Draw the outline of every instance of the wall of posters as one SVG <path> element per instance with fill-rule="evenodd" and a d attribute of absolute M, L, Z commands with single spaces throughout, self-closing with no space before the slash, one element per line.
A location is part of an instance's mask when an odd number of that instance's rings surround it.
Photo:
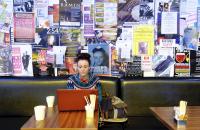
<path fill-rule="evenodd" d="M 127 76 L 128 73 L 135 77 L 139 76 L 150 77 L 200 76 L 198 69 L 198 54 L 200 43 L 200 4 L 199 0 L 0 0 L 0 46 L 7 46 L 11 48 L 16 45 L 22 46 L 26 45 L 30 45 L 34 53 L 41 56 L 45 56 L 44 62 L 39 62 L 33 58 L 34 72 L 34 76 L 58 76 L 72 74 L 76 73 L 74 66 L 76 63 L 72 60 L 76 59 L 77 55 L 82 52 L 90 52 L 92 59 L 93 74 L 102 74 L 120 76 Z M 12 51 L 16 51 L 13 67 L 14 72 L 13 75 L 20 72 L 19 76 L 28 75 L 23 72 L 24 67 L 20 57 L 22 56 L 18 48 Z M 98 65 L 95 60 L 100 59 L 100 53 L 98 58 L 94 58 L 93 50 L 102 48 L 106 54 L 105 65 Z M 61 48 L 66 48 L 62 55 L 58 54 L 59 50 L 54 47 Z M 187 57 L 185 61 L 181 62 L 178 60 L 183 54 Z M 6 51 L 1 52 L 6 53 Z"/>

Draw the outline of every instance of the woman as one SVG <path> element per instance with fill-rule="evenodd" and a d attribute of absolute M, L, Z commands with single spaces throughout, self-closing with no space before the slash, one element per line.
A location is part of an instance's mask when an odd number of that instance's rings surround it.
<path fill-rule="evenodd" d="M 74 75 L 73 75 L 68 78 L 67 89 L 98 89 L 98 99 L 100 104 L 101 104 L 102 98 L 102 90 L 101 85 L 99 81 L 99 78 L 95 76 L 90 73 L 90 66 L 91 62 L 90 59 L 90 55 L 87 53 L 81 53 L 77 58 L 77 69 L 78 73 Z"/>

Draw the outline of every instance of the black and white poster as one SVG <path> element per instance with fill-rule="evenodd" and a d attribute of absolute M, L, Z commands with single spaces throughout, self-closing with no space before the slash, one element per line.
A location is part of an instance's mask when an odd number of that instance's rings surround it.
<path fill-rule="evenodd" d="M 191 69 L 190 70 L 191 76 L 195 76 L 193 77 L 198 76 L 199 78 L 200 74 L 200 51 L 198 50 L 199 51 L 190 50 L 190 63 Z"/>
<path fill-rule="evenodd" d="M 13 70 L 12 63 L 12 57 L 11 53 L 12 49 L 11 51 L 11 46 L 0 46 L 0 76 L 8 76 L 12 74 L 12 68 Z"/>
<path fill-rule="evenodd" d="M 14 12 L 34 12 L 34 0 L 14 0 L 14 4 L 13 7 L 14 5 L 13 9 L 14 7 Z"/>
<path fill-rule="evenodd" d="M 91 56 L 91 65 L 92 73 L 95 74 L 110 74 L 111 72 L 111 58 L 110 53 L 111 55 L 111 49 L 109 45 L 107 44 L 103 44 L 104 43 L 100 44 L 88 44 L 88 51 Z"/>

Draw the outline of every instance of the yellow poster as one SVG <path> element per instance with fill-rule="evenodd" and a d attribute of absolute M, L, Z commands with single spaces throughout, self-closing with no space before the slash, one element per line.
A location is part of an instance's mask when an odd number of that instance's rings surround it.
<path fill-rule="evenodd" d="M 154 26 L 152 25 L 136 25 L 135 27 L 134 25 L 133 32 L 133 55 L 146 55 L 150 56 L 154 55 Z"/>

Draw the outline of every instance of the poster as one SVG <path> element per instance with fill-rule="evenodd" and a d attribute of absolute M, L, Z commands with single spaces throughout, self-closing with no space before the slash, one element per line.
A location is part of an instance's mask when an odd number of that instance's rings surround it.
<path fill-rule="evenodd" d="M 178 31 L 177 25 L 178 27 L 177 20 L 178 22 L 177 16 L 177 12 L 164 12 L 160 15 L 162 15 L 161 18 L 161 34 L 177 34 L 177 29 Z"/>
<path fill-rule="evenodd" d="M 53 0 L 51 4 L 49 4 L 48 9 L 48 18 L 50 21 L 51 26 L 55 25 L 58 26 L 59 24 L 59 0 L 54 0 L 54 2 Z"/>
<path fill-rule="evenodd" d="M 94 8 L 94 3 L 83 3 L 83 22 L 84 30 L 83 28 L 84 32 L 84 37 L 87 38 L 94 37 L 95 32 L 94 31 L 94 13 L 93 6 Z"/>
<path fill-rule="evenodd" d="M 95 23 L 94 25 L 95 29 L 105 29 L 109 30 L 107 29 L 117 28 L 117 1 L 115 0 L 95 0 Z"/>
<path fill-rule="evenodd" d="M 0 3 L 0 32 L 9 33 L 10 27 L 12 25 L 13 19 L 13 1 L 11 0 L 1 0 Z"/>
<path fill-rule="evenodd" d="M 67 74 L 72 75 L 70 74 L 75 74 L 78 72 L 76 71 L 77 69 L 76 57 L 65 57 L 65 64 L 67 72 Z"/>
<path fill-rule="evenodd" d="M 33 72 L 32 59 L 32 49 L 31 45 L 12 45 L 12 55 L 13 71 L 13 75 L 16 76 L 33 76 Z"/>
<path fill-rule="evenodd" d="M 135 25 L 135 27 L 133 29 L 133 38 L 134 36 L 133 43 L 133 55 L 148 55 L 150 56 L 154 55 L 154 26 L 152 25 Z"/>
<path fill-rule="evenodd" d="M 88 52 L 91 56 L 91 69 L 93 74 L 111 74 L 111 65 L 110 67 L 111 63 L 111 54 L 110 56 L 111 52 L 110 47 L 108 44 L 89 44 L 88 47 Z"/>
<path fill-rule="evenodd" d="M 180 42 L 180 29 L 182 25 L 178 26 L 181 22 L 180 21 L 179 13 L 175 12 L 161 12 L 163 13 L 158 13 L 157 16 L 157 44 L 160 45 L 162 39 L 171 40 L 170 42 L 173 42 L 175 39 L 175 44 L 178 44 L 179 46 Z M 169 28 L 167 27 L 172 26 L 172 28 Z M 173 25 L 171 25 L 169 24 L 173 23 Z M 163 16 L 164 13 L 165 19 Z M 177 18 L 174 17 L 177 16 Z M 166 20 L 166 21 L 163 20 L 167 19 Z M 177 45 L 173 45 L 175 46 Z"/>
<path fill-rule="evenodd" d="M 140 6 L 139 8 L 139 12 L 140 22 L 147 23 L 152 23 L 153 25 L 154 21 L 154 1 L 156 0 L 141 0 Z"/>
<path fill-rule="evenodd" d="M 187 27 L 184 29 L 183 36 L 182 38 L 181 36 L 181 45 L 182 49 L 195 50 L 197 50 L 199 45 L 198 37 L 198 33 L 196 28 L 192 27 Z"/>
<path fill-rule="evenodd" d="M 190 70 L 191 68 L 190 73 L 193 78 L 194 77 L 199 77 L 200 75 L 200 51 L 198 51 L 190 50 L 190 68 L 191 66 Z"/>
<path fill-rule="evenodd" d="M 60 7 L 59 11 L 60 19 L 60 25 L 63 26 L 80 26 L 81 24 L 81 0 L 60 0 Z"/>
<path fill-rule="evenodd" d="M 132 62 L 128 62 L 126 67 L 126 71 L 125 75 L 128 77 L 142 77 L 143 75 L 143 71 L 141 69 L 141 57 L 139 56 L 133 56 L 133 61 Z"/>
<path fill-rule="evenodd" d="M 175 50 L 175 71 L 174 76 L 177 77 L 189 77 L 190 75 L 190 51 L 186 50 L 179 52 L 181 51 Z"/>
<path fill-rule="evenodd" d="M 118 26 L 124 26 L 122 25 L 128 23 L 133 22 L 139 22 L 140 20 L 139 14 L 140 4 L 140 0 L 130 0 L 126 1 L 119 1 L 118 6 L 118 12 L 117 16 L 118 22 Z"/>
<path fill-rule="evenodd" d="M 14 7 L 14 11 L 15 13 L 18 12 L 24 12 L 22 13 L 27 12 L 34 12 L 34 0 L 13 0 L 14 5 L 13 9 Z"/>
<path fill-rule="evenodd" d="M 32 43 L 34 43 L 35 39 L 34 36 L 35 38 L 35 29 L 34 14 L 32 13 L 14 13 L 14 42 Z"/>
<path fill-rule="evenodd" d="M 66 46 L 53 46 L 53 51 L 55 55 L 55 66 L 61 68 L 65 66 L 65 63 L 64 65 L 65 61 L 65 56 L 66 50 Z"/>
<path fill-rule="evenodd" d="M 35 48 L 37 49 L 33 49 L 33 56 L 32 54 L 33 58 L 32 62 L 33 66 L 33 72 L 34 76 L 54 76 L 54 71 L 53 64 L 55 59 L 53 59 L 55 58 L 51 56 L 53 55 L 54 57 L 54 54 L 47 54 L 49 53 L 47 52 L 52 50 L 48 50 L 43 48 Z"/>
<path fill-rule="evenodd" d="M 35 0 L 35 14 L 36 18 L 35 16 L 36 21 L 35 24 L 36 22 L 36 27 L 41 27 L 42 22 L 46 20 L 48 20 L 48 0 Z"/>
<path fill-rule="evenodd" d="M 154 55 L 152 58 L 152 70 L 153 70 L 156 77 L 173 77 L 174 75 L 174 60 L 172 56 L 170 55 Z"/>
<path fill-rule="evenodd" d="M 3 45 L 5 46 L 0 45 L 0 76 L 11 76 L 12 74 L 13 69 L 12 62 L 12 56 L 11 54 L 12 50 L 11 46 L 7 46 Z"/>
<path fill-rule="evenodd" d="M 65 46 L 79 46 L 81 42 L 81 32 L 80 28 L 74 27 L 63 27 L 61 28 L 60 29 L 60 45 Z"/>

